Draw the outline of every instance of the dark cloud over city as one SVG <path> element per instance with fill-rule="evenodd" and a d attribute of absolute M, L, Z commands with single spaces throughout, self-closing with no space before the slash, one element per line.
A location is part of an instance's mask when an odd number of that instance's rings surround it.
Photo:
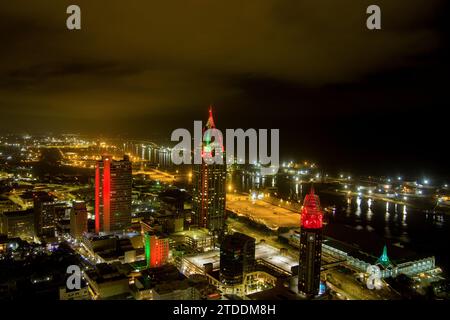
<path fill-rule="evenodd" d="M 366 8 L 372 1 L 336 0 L 302 1 L 281 0 L 219 1 L 194 0 L 174 1 L 75 1 L 82 9 L 82 31 L 69 31 L 66 27 L 66 8 L 73 1 L 11 1 L 2 3 L 0 13 L 0 97 L 1 125 L 4 131 L 25 132 L 67 131 L 108 135 L 119 134 L 151 138 L 155 134 L 166 135 L 179 126 L 191 126 L 193 120 L 205 118 L 208 104 L 215 104 L 218 126 L 281 128 L 282 152 L 291 157 L 311 157 L 331 165 L 342 165 L 347 161 L 366 162 L 392 161 L 392 170 L 409 159 L 417 159 L 442 144 L 446 130 L 443 117 L 438 116 L 447 90 L 444 75 L 449 73 L 446 42 L 448 35 L 444 18 L 445 1 L 376 1 L 382 11 L 382 30 L 371 31 L 366 28 Z M 424 166 L 439 166 L 440 157 L 421 159 Z"/>

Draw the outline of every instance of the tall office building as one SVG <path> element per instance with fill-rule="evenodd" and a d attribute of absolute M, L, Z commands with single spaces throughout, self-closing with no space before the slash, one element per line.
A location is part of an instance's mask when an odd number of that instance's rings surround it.
<path fill-rule="evenodd" d="M 56 217 L 55 213 L 54 198 L 53 196 L 46 192 L 39 192 L 33 195 L 34 211 L 34 222 L 35 232 L 36 236 L 53 237 L 55 236 Z"/>
<path fill-rule="evenodd" d="M 319 292 L 320 284 L 321 253 L 322 247 L 322 226 L 323 214 L 318 196 L 314 194 L 314 189 L 311 187 L 310 193 L 306 195 L 304 201 L 301 213 L 300 251 L 299 271 L 298 282 L 298 292 L 309 298 L 316 296 Z"/>
<path fill-rule="evenodd" d="M 255 239 L 242 233 L 235 233 L 225 237 L 221 244 L 220 251 L 220 278 L 221 282 L 227 285 L 233 285 L 243 283 L 244 274 L 253 271 L 255 264 Z"/>
<path fill-rule="evenodd" d="M 198 226 L 206 228 L 214 234 L 221 235 L 224 230 L 226 217 L 225 212 L 226 190 L 226 164 L 222 141 L 213 141 L 207 134 L 201 146 L 195 146 L 201 149 L 202 163 L 193 165 L 193 194 L 192 223 Z M 207 164 L 204 159 L 206 155 L 210 155 L 214 156 L 214 153 L 217 148 L 221 148 L 223 153 L 223 164 Z M 216 129 L 215 125 L 211 108 L 210 107 L 208 120 L 203 132 L 208 129 Z"/>
<path fill-rule="evenodd" d="M 87 222 L 88 218 L 87 217 L 87 211 L 85 202 L 81 201 L 74 201 L 70 215 L 70 233 L 73 237 L 77 239 L 81 239 L 84 233 L 88 232 Z"/>
<path fill-rule="evenodd" d="M 132 180 L 132 165 L 128 156 L 124 156 L 123 160 L 113 160 L 111 156 L 105 155 L 101 160 L 97 162 L 95 174 L 95 229 L 97 233 L 102 232 L 107 232 L 122 231 L 130 227 L 131 223 Z"/>

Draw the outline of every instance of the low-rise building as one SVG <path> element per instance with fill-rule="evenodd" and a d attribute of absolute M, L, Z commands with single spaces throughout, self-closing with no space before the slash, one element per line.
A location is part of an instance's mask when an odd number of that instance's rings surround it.
<path fill-rule="evenodd" d="M 169 264 L 161 267 L 143 270 L 140 276 L 135 278 L 130 287 L 134 298 L 138 300 L 188 300 L 211 299 L 220 296 L 215 288 L 209 284 L 206 278 L 199 279 L 198 277 L 188 278 L 179 272 L 174 265 Z"/>
<path fill-rule="evenodd" d="M 34 218 L 33 209 L 30 209 L 22 211 L 3 212 L 0 216 L 0 233 L 4 234 L 11 238 L 17 237 L 28 241 L 32 241 L 35 235 L 34 228 Z"/>
<path fill-rule="evenodd" d="M 119 271 L 114 265 L 103 263 L 97 264 L 95 269 L 85 272 L 85 277 L 89 287 L 90 293 L 94 300 L 119 299 L 127 298 L 130 294 L 129 279 L 126 275 Z"/>
<path fill-rule="evenodd" d="M 90 300 L 91 298 L 88 286 L 85 281 L 82 281 L 80 288 L 81 289 L 70 289 L 66 286 L 60 287 L 59 294 L 59 300 Z"/>

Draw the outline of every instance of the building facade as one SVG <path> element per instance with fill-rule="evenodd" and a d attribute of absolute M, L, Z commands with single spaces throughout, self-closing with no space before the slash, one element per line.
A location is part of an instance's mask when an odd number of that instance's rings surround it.
<path fill-rule="evenodd" d="M 77 239 L 81 239 L 84 233 L 88 232 L 87 219 L 87 211 L 85 202 L 81 201 L 74 201 L 72 209 L 70 215 L 70 232 L 71 236 Z"/>
<path fill-rule="evenodd" d="M 54 237 L 55 233 L 56 220 L 54 199 L 49 193 L 44 192 L 33 195 L 34 209 L 34 215 L 35 221 L 34 223 L 36 236 Z"/>
<path fill-rule="evenodd" d="M 101 160 L 97 162 L 95 176 L 95 228 L 97 233 L 102 232 L 109 232 L 122 231 L 130 227 L 131 223 L 132 180 L 132 166 L 128 156 L 124 156 L 123 160 L 116 161 L 110 156 L 104 155 Z"/>
<path fill-rule="evenodd" d="M 34 220 L 34 215 L 32 209 L 27 209 L 29 210 L 21 211 L 5 212 L 0 215 L 0 233 L 7 235 L 8 238 L 20 238 L 27 241 L 32 241 L 35 235 Z"/>
<path fill-rule="evenodd" d="M 169 257 L 170 247 L 168 238 L 161 237 L 151 232 L 146 232 L 144 238 L 145 254 L 147 265 L 147 267 L 152 268 L 159 267 L 167 263 Z"/>

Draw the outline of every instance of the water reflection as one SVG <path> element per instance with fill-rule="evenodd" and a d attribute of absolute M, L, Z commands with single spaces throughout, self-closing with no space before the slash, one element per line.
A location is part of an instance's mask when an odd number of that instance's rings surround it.
<path fill-rule="evenodd" d="M 352 198 L 348 197 L 350 198 L 347 198 L 346 214 L 347 217 L 349 217 L 352 211 L 351 202 L 352 204 Z"/>
<path fill-rule="evenodd" d="M 367 220 L 370 222 L 372 219 L 373 214 L 372 207 L 372 199 L 369 199 L 368 202 L 367 216 Z"/>
<path fill-rule="evenodd" d="M 386 202 L 386 206 L 385 217 L 385 222 L 387 223 L 389 219 L 389 202 Z"/>
<path fill-rule="evenodd" d="M 358 196 L 356 200 L 356 203 L 357 205 L 355 213 L 357 217 L 360 217 L 361 215 L 361 201 L 362 201 L 361 197 Z"/>
<path fill-rule="evenodd" d="M 407 216 L 407 208 L 405 204 L 403 207 L 403 210 L 402 225 L 405 229 L 407 226 L 406 220 Z"/>
<path fill-rule="evenodd" d="M 408 243 L 413 250 L 420 248 L 426 250 L 431 247 L 431 253 L 445 260 L 450 270 L 450 260 L 447 256 L 450 240 L 450 231 L 449 216 L 437 216 L 411 206 L 373 198 L 368 199 L 348 194 L 334 194 L 334 186 L 315 185 L 316 191 L 320 196 L 321 203 L 324 208 L 332 206 L 335 210 L 329 216 L 328 227 L 339 226 L 352 227 L 366 233 L 373 232 L 382 238 L 392 240 L 391 244 L 402 246 Z M 280 197 L 302 200 L 304 196 L 302 188 L 303 184 L 301 179 L 282 177 L 263 176 L 259 179 L 251 179 L 251 175 L 247 174 L 247 190 L 254 183 L 259 184 L 261 188 L 268 188 L 275 186 Z M 306 182 L 304 191 L 308 192 L 311 183 Z M 242 182 L 240 175 L 234 177 L 233 181 Z M 233 186 L 239 190 L 233 182 Z"/>

